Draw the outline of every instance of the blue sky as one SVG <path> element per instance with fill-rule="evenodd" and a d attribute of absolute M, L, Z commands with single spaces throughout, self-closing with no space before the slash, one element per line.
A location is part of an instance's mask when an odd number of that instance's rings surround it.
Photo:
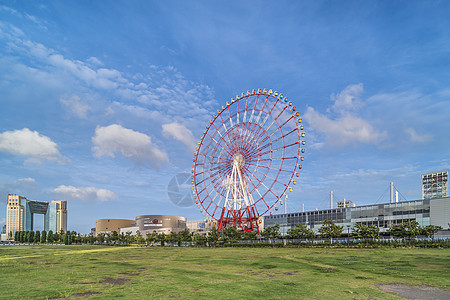
<path fill-rule="evenodd" d="M 99 218 L 132 218 L 145 214 L 169 214 L 186 216 L 190 220 L 199 220 L 203 217 L 196 206 L 184 207 L 171 203 L 167 193 L 167 184 L 177 173 L 190 172 L 194 147 L 211 115 L 234 95 L 256 88 L 270 88 L 282 92 L 291 99 L 303 115 L 307 137 L 307 151 L 300 180 L 288 203 L 288 211 L 300 210 L 302 202 L 308 210 L 329 207 L 329 190 L 333 189 L 336 200 L 348 199 L 360 205 L 389 201 L 388 183 L 392 179 L 403 200 L 421 199 L 421 173 L 449 169 L 450 132 L 449 128 L 450 106 L 450 4 L 446 1 L 96 1 L 0 1 L 0 204 L 0 225 L 5 223 L 7 193 L 18 194 L 34 200 L 68 199 L 69 213 L 69 229 L 86 234 Z"/>

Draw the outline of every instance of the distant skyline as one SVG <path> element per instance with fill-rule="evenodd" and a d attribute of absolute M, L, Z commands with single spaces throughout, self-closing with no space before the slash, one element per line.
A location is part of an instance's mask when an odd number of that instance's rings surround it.
<path fill-rule="evenodd" d="M 232 97 L 248 90 L 265 88 L 277 90 L 290 98 L 303 116 L 307 138 L 306 152 L 300 179 L 288 202 L 288 212 L 299 211 L 304 203 L 306 210 L 329 207 L 329 191 L 333 189 L 335 202 L 346 199 L 362 205 L 389 201 L 389 181 L 393 181 L 403 200 L 421 199 L 421 174 L 450 169 L 450 86 L 450 3 L 442 1 L 183 1 L 0 1 L 0 226 L 5 225 L 7 193 L 17 194 L 33 200 L 68 200 L 68 229 L 87 234 L 97 219 L 108 218 L 134 219 L 137 215 L 162 214 L 185 216 L 190 221 L 201 220 L 203 216 L 195 205 L 177 205 L 168 198 L 167 187 L 172 178 L 180 173 L 190 173 L 195 146 L 211 116 Z M 43 230 L 43 220 L 37 217 L 37 229 Z"/>

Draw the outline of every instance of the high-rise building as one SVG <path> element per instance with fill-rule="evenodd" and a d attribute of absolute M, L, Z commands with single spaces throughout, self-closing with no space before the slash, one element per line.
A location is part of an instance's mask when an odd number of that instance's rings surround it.
<path fill-rule="evenodd" d="M 422 176 L 422 199 L 428 199 L 448 197 L 448 170 L 444 171 L 437 172 L 424 174 Z"/>
<path fill-rule="evenodd" d="M 63 200 L 55 201 L 54 199 L 51 203 L 42 201 L 29 200 L 22 196 L 8 194 L 7 199 L 7 206 L 6 229 L 7 239 L 13 238 L 16 231 L 27 231 L 34 230 L 34 214 L 44 214 L 44 230 L 48 231 L 51 230 L 54 232 L 67 232 L 67 201 Z"/>

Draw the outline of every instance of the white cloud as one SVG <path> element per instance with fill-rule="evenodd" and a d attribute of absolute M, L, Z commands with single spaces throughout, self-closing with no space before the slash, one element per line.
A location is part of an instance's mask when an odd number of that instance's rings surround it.
<path fill-rule="evenodd" d="M 344 114 L 358 109 L 362 104 L 360 97 L 363 92 L 363 84 L 361 83 L 347 86 L 343 91 L 336 95 L 331 95 L 331 99 L 335 101 L 331 109 L 341 114 Z"/>
<path fill-rule="evenodd" d="M 67 98 L 65 97 L 60 99 L 60 102 L 65 106 L 67 110 L 76 116 L 80 118 L 85 119 L 87 118 L 87 114 L 92 108 L 87 104 L 82 102 L 79 97 L 74 95 L 73 97 Z"/>
<path fill-rule="evenodd" d="M 21 129 L 23 130 L 7 131 L 0 133 L 0 151 L 28 157 L 28 161 L 35 162 L 39 162 L 43 160 L 46 160 L 63 162 L 64 160 L 59 151 L 57 144 L 52 141 L 49 137 L 40 134 L 36 131 L 32 131 L 27 128 Z"/>
<path fill-rule="evenodd" d="M 36 182 L 33 178 L 28 177 L 26 178 L 21 178 L 17 180 L 10 182 L 0 182 L 0 195 L 13 194 L 28 195 L 32 194 L 36 194 L 40 192 L 40 188 Z M 4 201 L 3 197 L 0 197 L 0 202 Z"/>
<path fill-rule="evenodd" d="M 169 136 L 185 144 L 189 149 L 190 150 L 194 150 L 196 146 L 194 137 L 191 131 L 183 125 L 179 123 L 175 122 L 171 123 L 162 125 L 163 133 L 165 136 Z"/>
<path fill-rule="evenodd" d="M 423 134 L 421 135 L 416 132 L 413 128 L 408 128 L 404 130 L 407 135 L 408 136 L 410 141 L 416 143 L 423 143 L 432 140 L 432 135 L 430 134 Z"/>
<path fill-rule="evenodd" d="M 308 121 L 308 123 L 313 129 L 325 134 L 327 141 L 335 145 L 345 145 L 354 142 L 371 143 L 375 144 L 386 138 L 386 133 L 378 131 L 366 121 L 358 117 L 350 115 L 346 115 L 333 120 L 322 114 L 316 111 L 311 107 L 309 107 L 303 117 Z"/>
<path fill-rule="evenodd" d="M 87 61 L 95 65 L 103 65 L 103 63 L 97 58 L 95 57 L 91 57 L 87 59 Z"/>
<path fill-rule="evenodd" d="M 35 183 L 35 179 L 28 177 L 26 178 L 22 178 L 18 180 L 18 183 L 23 184 L 33 184 Z"/>
<path fill-rule="evenodd" d="M 118 124 L 114 124 L 109 126 L 103 127 L 98 126 L 95 131 L 95 135 L 92 139 L 95 146 L 93 147 L 94 155 L 97 157 L 107 156 L 114 157 L 116 152 L 117 153 L 130 160 L 137 165 L 149 166 L 157 168 L 169 161 L 166 153 L 157 148 L 155 144 L 152 143 L 151 137 L 145 134 L 125 128 Z"/>
<path fill-rule="evenodd" d="M 329 115 L 322 114 L 309 106 L 303 117 L 313 129 L 325 136 L 327 143 L 340 146 L 352 143 L 357 143 L 376 144 L 387 137 L 387 133 L 376 129 L 367 121 L 355 114 L 362 105 L 360 97 L 363 92 L 363 84 L 348 85 L 344 90 L 336 95 L 331 95 L 331 99 L 335 101 L 332 106 L 326 112 L 335 112 L 334 118 Z M 315 142 L 322 146 L 320 141 Z"/>
<path fill-rule="evenodd" d="M 80 187 L 80 188 L 72 186 L 61 185 L 56 188 L 52 190 L 52 193 L 57 196 L 63 198 L 67 200 L 71 200 L 92 201 L 98 200 L 103 202 L 115 199 L 116 195 L 112 191 L 105 189 L 100 189 L 92 187 Z"/>

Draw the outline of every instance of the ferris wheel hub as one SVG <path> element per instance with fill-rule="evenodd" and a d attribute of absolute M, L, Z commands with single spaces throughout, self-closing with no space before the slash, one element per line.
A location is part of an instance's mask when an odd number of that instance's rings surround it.
<path fill-rule="evenodd" d="M 234 156 L 233 162 L 233 166 L 235 166 L 239 168 L 243 165 L 244 161 L 244 156 L 240 153 L 236 153 Z"/>

